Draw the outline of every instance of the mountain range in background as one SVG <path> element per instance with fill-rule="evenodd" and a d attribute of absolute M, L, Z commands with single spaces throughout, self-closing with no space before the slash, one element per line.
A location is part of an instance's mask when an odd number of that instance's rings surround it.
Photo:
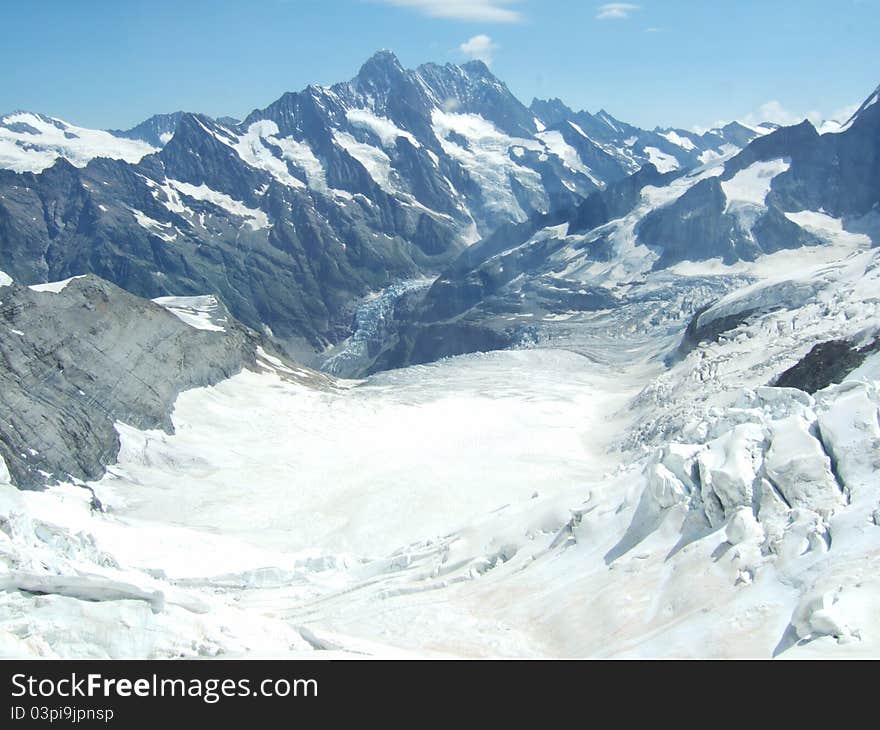
<path fill-rule="evenodd" d="M 366 295 L 400 280 L 436 275 L 473 242 L 502 226 L 570 209 L 589 194 L 621 181 L 649 162 L 662 173 L 686 169 L 726 156 L 773 128 L 733 124 L 699 135 L 681 130 L 641 131 L 606 114 L 574 113 L 557 100 L 522 105 L 481 61 L 460 66 L 427 64 L 411 71 L 402 68 L 392 53 L 382 51 L 369 60 L 351 82 L 289 93 L 239 123 L 180 112 L 158 115 L 126 131 L 88 131 L 42 115 L 21 112 L 5 115 L 0 125 L 0 226 L 3 232 L 0 256 L 8 273 L 28 284 L 91 272 L 142 296 L 216 294 L 246 325 L 268 328 L 288 352 L 305 358 L 350 336 L 355 307 Z"/>

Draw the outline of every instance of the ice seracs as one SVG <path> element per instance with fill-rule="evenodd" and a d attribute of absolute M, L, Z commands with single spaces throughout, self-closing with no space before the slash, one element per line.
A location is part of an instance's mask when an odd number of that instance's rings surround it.
<path fill-rule="evenodd" d="M 635 341 L 620 313 L 605 312 L 579 341 L 575 328 L 557 342 L 575 351 L 544 349 L 467 356 L 324 388 L 309 387 L 292 366 L 264 350 L 256 352 L 260 368 L 181 395 L 174 406 L 174 434 L 117 424 L 122 450 L 104 478 L 89 485 L 107 513 L 88 508 L 90 493 L 73 484 L 20 498 L 3 513 L 17 536 L 0 600 L 0 635 L 9 654 L 142 656 L 247 654 L 365 651 L 384 657 L 399 650 L 473 656 L 869 656 L 877 650 L 877 503 L 876 474 L 880 433 L 878 383 L 855 372 L 816 393 L 768 385 L 818 339 L 848 338 L 858 345 L 871 341 L 872 287 L 879 271 L 876 251 L 866 251 L 829 266 L 805 267 L 788 286 L 776 278 L 724 298 L 707 311 L 704 329 L 718 316 L 729 329 L 716 330 L 668 368 L 656 356 L 677 343 L 663 327 Z M 89 628 L 133 611 L 150 631 L 139 643 L 86 642 Z M 164 304 L 202 320 L 210 301 L 165 300 Z M 425 596 L 442 601 L 443 611 L 424 611 Z M 74 612 L 79 621 L 63 635 L 56 629 Z M 24 518 L 41 524 L 26 543 Z M 285 638 L 272 650 L 262 638 L 273 633 Z M 28 592 L 36 587 L 51 597 L 41 603 Z"/>

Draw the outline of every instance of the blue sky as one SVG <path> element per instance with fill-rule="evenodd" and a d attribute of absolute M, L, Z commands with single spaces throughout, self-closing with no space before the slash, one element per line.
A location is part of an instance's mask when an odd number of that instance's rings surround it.
<path fill-rule="evenodd" d="M 574 108 L 605 109 L 621 119 L 646 127 L 674 125 L 689 128 L 731 119 L 790 121 L 807 116 L 832 117 L 864 99 L 880 82 L 880 0 L 647 0 L 606 4 L 581 0 L 68 0 L 2 1 L 0 32 L 0 113 L 20 109 L 44 112 L 86 127 L 128 127 L 153 113 L 181 109 L 239 117 L 291 90 L 348 79 L 377 48 L 392 48 L 405 66 L 482 57 L 526 104 L 535 96 L 558 96 Z"/>

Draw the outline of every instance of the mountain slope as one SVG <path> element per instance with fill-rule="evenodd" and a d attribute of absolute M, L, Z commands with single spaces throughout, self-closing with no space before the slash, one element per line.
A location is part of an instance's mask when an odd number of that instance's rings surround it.
<path fill-rule="evenodd" d="M 136 140 L 140 140 L 158 149 L 168 143 L 173 136 L 184 113 L 179 111 L 171 113 L 155 115 L 127 130 L 109 130 L 113 136 Z"/>
<path fill-rule="evenodd" d="M 585 111 L 575 112 L 558 99 L 543 100 L 533 99 L 530 109 L 547 129 L 556 130 L 570 138 L 585 140 L 608 155 L 623 172 L 631 173 L 648 163 L 654 164 L 662 173 L 696 167 L 728 155 L 761 136 L 774 130 L 776 125 L 764 124 L 754 127 L 735 122 L 699 134 L 685 130 L 672 128 L 645 130 L 616 119 L 603 109 L 594 115 Z"/>
<path fill-rule="evenodd" d="M 572 121 L 557 103 L 526 109 L 480 64 L 402 69 L 390 53 L 379 53 L 352 82 L 287 95 L 242 123 L 181 113 L 168 142 L 136 163 L 101 156 L 78 165 L 62 156 L 41 172 L 0 172 L 0 656 L 16 657 L 454 656 L 659 657 L 867 657 L 880 652 L 880 252 L 878 244 L 878 89 L 847 123 L 823 135 L 807 124 L 758 133 L 729 126 L 714 142 L 674 130 L 642 132 L 602 113 Z M 389 369 L 348 382 L 310 371 L 271 349 L 273 332 L 287 343 L 320 348 L 323 368 L 342 376 Z M 86 271 L 102 273 L 154 300 L 139 297 Z M 665 153 L 656 135 L 684 151 Z M 480 227 L 499 226 L 475 242 Z"/>

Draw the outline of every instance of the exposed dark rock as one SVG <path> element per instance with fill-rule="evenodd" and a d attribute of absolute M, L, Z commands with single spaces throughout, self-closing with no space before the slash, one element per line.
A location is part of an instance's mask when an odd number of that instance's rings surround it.
<path fill-rule="evenodd" d="M 533 114 L 551 130 L 560 132 L 568 143 L 577 149 L 584 163 L 608 182 L 621 178 L 614 174 L 609 163 L 625 174 L 634 172 L 654 159 L 654 149 L 672 160 L 680 171 L 702 165 L 701 155 L 705 153 L 721 154 L 728 144 L 742 148 L 758 136 L 757 131 L 736 122 L 699 134 L 680 129 L 666 129 L 644 130 L 618 120 L 604 110 L 594 114 L 584 111 L 574 112 L 558 99 L 543 100 L 534 99 L 530 107 Z M 590 148 L 585 150 L 579 146 L 584 143 Z"/>
<path fill-rule="evenodd" d="M 578 206 L 571 217 L 569 234 L 585 233 L 614 219 L 625 215 L 633 209 L 639 200 L 642 189 L 647 186 L 662 186 L 679 177 L 681 173 L 676 172 L 661 174 L 653 163 L 648 163 L 637 172 L 609 186 L 604 190 L 593 193 Z"/>
<path fill-rule="evenodd" d="M 448 322 L 408 328 L 396 333 L 395 344 L 383 351 L 375 360 L 367 372 L 374 372 L 406 366 L 428 363 L 447 357 L 478 352 L 485 352 L 502 349 L 511 346 L 517 340 L 513 331 L 501 331 L 485 326 L 463 322 Z"/>
<path fill-rule="evenodd" d="M 830 385 L 842 382 L 850 372 L 858 368 L 871 353 L 880 351 L 880 337 L 868 345 L 858 348 L 844 340 L 833 340 L 817 344 L 796 364 L 781 374 L 775 381 L 775 386 L 796 388 L 812 394 Z"/>
<path fill-rule="evenodd" d="M 735 329 L 748 321 L 750 317 L 758 313 L 761 309 L 747 308 L 721 317 L 710 319 L 706 324 L 701 324 L 701 316 L 711 307 L 711 303 L 695 311 L 688 325 L 676 352 L 676 358 L 684 357 L 702 343 L 711 342 L 717 342 L 722 335 Z"/>
<path fill-rule="evenodd" d="M 177 111 L 172 113 L 155 115 L 128 130 L 109 130 L 115 136 L 141 140 L 157 148 L 163 147 L 173 135 L 184 112 Z"/>
<path fill-rule="evenodd" d="M 439 272 L 457 256 L 474 225 L 482 235 L 527 215 L 573 205 L 601 183 L 562 164 L 556 156 L 533 153 L 516 162 L 538 174 L 544 187 L 510 182 L 518 206 L 499 207 L 476 181 L 472 171 L 448 154 L 435 134 L 433 114 L 440 108 L 483 116 L 509 135 L 533 139 L 537 129 L 532 113 L 479 61 L 462 66 L 429 64 L 413 70 L 404 69 L 392 53 L 383 50 L 367 61 L 353 80 L 326 88 L 310 86 L 251 113 L 242 124 L 184 112 L 156 116 L 118 135 L 147 141 L 162 150 L 135 163 L 97 158 L 80 170 L 63 160 L 38 175 L 0 171 L 0 268 L 27 285 L 91 272 L 141 296 L 217 294 L 237 319 L 257 329 L 267 326 L 287 351 L 320 350 L 349 336 L 353 311 L 362 297 L 402 279 Z M 241 138 L 255 121 L 277 126 L 277 136 L 311 151 L 326 183 L 314 183 L 301 166 L 288 162 L 280 145 L 265 138 L 255 144 L 296 182 L 285 184 L 258 164 L 248 164 L 239 153 Z M 348 137 L 389 157 L 393 184 L 381 185 L 340 140 Z M 404 133 L 391 141 L 348 114 L 352 109 L 386 118 Z M 217 193 L 266 218 L 267 223 L 255 226 L 217 202 Z M 599 166 L 604 153 L 569 129 L 566 133 Z M 199 187 L 200 194 L 187 194 L 178 184 Z M 608 174 L 624 174 L 612 164 Z"/>
<path fill-rule="evenodd" d="M 718 177 L 711 177 L 697 183 L 674 202 L 651 212 L 641 221 L 637 229 L 639 241 L 658 250 L 660 256 L 654 265 L 654 269 L 663 269 L 685 260 L 696 261 L 719 258 L 727 265 L 741 260 L 752 261 L 760 255 L 781 250 L 821 244 L 822 240 L 794 224 L 777 208 L 771 206 L 757 212 L 754 222 L 727 211 L 727 200 Z"/>

